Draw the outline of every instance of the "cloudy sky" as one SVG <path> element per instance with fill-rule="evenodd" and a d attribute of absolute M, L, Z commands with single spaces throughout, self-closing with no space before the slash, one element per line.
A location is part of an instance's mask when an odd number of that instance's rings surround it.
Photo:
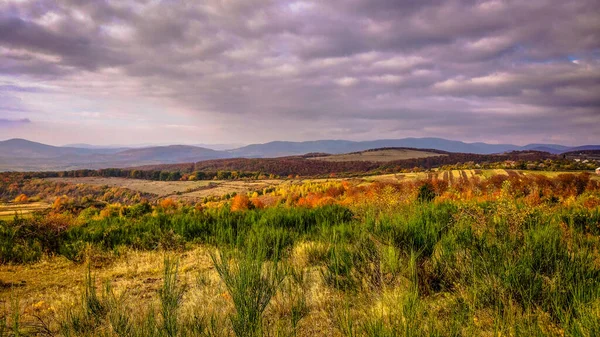
<path fill-rule="evenodd" d="M 266 0 L 136 0 L 1 0 L 0 5 L 0 139 L 19 137 L 57 145 L 72 143 L 115 144 L 164 143 L 247 143 L 285 140 L 344 139 L 359 140 L 412 137 L 441 137 L 450 139 L 521 144 L 543 142 L 570 144 L 600 143 L 600 3 L 596 0 L 437 1 L 423 0 L 346 0 L 288 1 Z"/>

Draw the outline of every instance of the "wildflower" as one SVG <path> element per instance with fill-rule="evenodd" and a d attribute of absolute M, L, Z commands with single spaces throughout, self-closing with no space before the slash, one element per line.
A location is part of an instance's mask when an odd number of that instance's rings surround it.
<path fill-rule="evenodd" d="M 226 291 L 222 293 L 221 296 L 227 300 L 230 300 L 231 298 L 230 294 Z"/>

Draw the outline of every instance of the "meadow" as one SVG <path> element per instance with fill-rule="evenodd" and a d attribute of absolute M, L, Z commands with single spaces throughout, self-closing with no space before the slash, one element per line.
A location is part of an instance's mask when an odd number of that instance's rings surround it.
<path fill-rule="evenodd" d="M 42 202 L 30 202 L 23 204 L 14 204 L 16 203 L 8 204 L 4 204 L 0 203 L 0 220 L 10 220 L 14 218 L 16 213 L 20 217 L 28 217 L 32 216 L 34 212 L 47 209 L 52 205 Z"/>
<path fill-rule="evenodd" d="M 158 181 L 113 177 L 69 177 L 65 178 L 46 178 L 45 180 L 51 182 L 59 182 L 78 185 L 105 186 L 123 188 L 137 192 L 146 193 L 153 195 L 157 198 L 170 198 L 181 200 L 197 201 L 206 198 L 218 197 L 219 198 L 228 194 L 246 193 L 252 191 L 273 187 L 286 182 L 285 180 L 274 179 L 252 180 L 235 180 L 231 181 L 217 180 L 193 181 Z"/>
<path fill-rule="evenodd" d="M 408 149 L 381 149 L 351 153 L 330 155 L 321 157 L 311 157 L 310 160 L 316 160 L 340 162 L 349 161 L 387 162 L 401 160 L 442 156 L 447 156 L 447 154 L 422 150 Z"/>
<path fill-rule="evenodd" d="M 2 304 L 0 335 L 94 336 L 600 336 L 600 183 L 596 176 L 581 174 L 470 170 L 397 174 L 357 179 L 306 179 L 240 192 L 217 203 L 165 197 L 149 202 L 118 194 L 123 202 L 104 202 L 83 208 L 77 203 L 58 198 L 45 212 L 0 222 L 0 293 Z"/>

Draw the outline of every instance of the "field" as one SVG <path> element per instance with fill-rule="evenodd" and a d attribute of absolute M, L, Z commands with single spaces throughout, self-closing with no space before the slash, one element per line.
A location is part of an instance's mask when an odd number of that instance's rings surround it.
<path fill-rule="evenodd" d="M 61 184 L 56 193 L 71 191 L 71 199 L 49 205 L 44 216 L 0 222 L 0 335 L 19 336 L 485 336 L 597 336 L 600 329 L 600 179 L 593 175 L 502 170 L 454 170 L 386 175 L 352 179 L 311 179 L 185 182 L 151 182 L 142 180 L 73 178 L 46 181 Z M 111 185 L 96 196 L 132 189 L 147 193 L 163 193 L 154 203 L 92 203 L 84 192 L 64 183 Z M 218 203 L 196 201 L 213 189 L 215 195 L 238 193 Z M 53 185 L 33 183 L 38 186 L 47 194 Z M 33 203 L 11 207 L 34 207 Z"/>
<path fill-rule="evenodd" d="M 15 213 L 21 217 L 25 217 L 30 216 L 33 212 L 43 210 L 49 208 L 50 206 L 49 204 L 42 202 L 33 202 L 35 203 L 15 204 L 4 204 L 0 203 L 0 220 L 10 220 L 14 218 Z"/>
<path fill-rule="evenodd" d="M 211 182 L 209 181 L 156 181 L 136 179 L 120 178 L 112 177 L 108 178 L 100 177 L 76 177 L 74 178 L 47 178 L 48 181 L 65 182 L 75 184 L 82 184 L 100 186 L 121 187 L 141 192 L 155 194 L 162 197 L 206 188 L 210 186 Z"/>
<path fill-rule="evenodd" d="M 447 154 L 409 149 L 386 149 L 382 150 L 375 150 L 344 154 L 332 155 L 320 157 L 312 157 L 311 160 L 317 160 L 337 162 L 356 161 L 379 162 L 387 162 L 401 160 L 423 158 L 438 156 L 445 156 Z"/>
<path fill-rule="evenodd" d="M 395 181 L 397 182 L 411 180 L 416 180 L 437 179 L 449 182 L 449 184 L 456 183 L 462 178 L 469 179 L 475 177 L 484 180 L 496 175 L 515 176 L 526 176 L 539 175 L 551 178 L 554 178 L 562 174 L 572 174 L 572 172 L 562 171 L 536 171 L 518 170 L 496 169 L 472 169 L 468 170 L 440 170 L 429 172 L 406 173 L 379 175 L 362 178 L 366 181 Z M 589 172 L 591 174 L 590 178 L 593 180 L 600 181 L 600 175 L 596 175 Z"/>
<path fill-rule="evenodd" d="M 179 200 L 197 201 L 207 197 L 221 197 L 227 194 L 236 193 L 245 193 L 276 186 L 287 181 L 283 180 L 264 180 L 230 181 L 219 180 L 209 181 L 155 181 L 138 179 L 91 177 L 80 177 L 78 178 L 48 178 L 45 180 L 49 181 L 98 186 L 107 186 L 124 188 L 138 192 L 153 194 L 160 198 L 166 198 L 168 197 Z"/>
<path fill-rule="evenodd" d="M 228 194 L 243 194 L 275 187 L 310 182 L 342 181 L 344 178 L 302 179 L 270 179 L 248 180 L 235 180 L 231 181 L 223 180 L 199 181 L 155 181 L 138 179 L 93 177 L 78 177 L 76 178 L 46 178 L 47 181 L 100 186 L 120 187 L 139 192 L 153 194 L 160 198 L 170 198 L 192 202 L 200 200 L 206 197 L 221 197 Z M 457 170 L 394 174 L 368 176 L 354 179 L 367 184 L 377 181 L 398 182 L 432 179 L 434 178 L 446 181 L 451 185 L 459 182 L 461 178 L 470 178 L 477 177 L 484 180 L 495 175 L 517 176 L 540 175 L 551 177 L 555 177 L 561 174 L 568 174 L 568 172 L 531 171 L 495 169 L 493 170 Z M 600 180 L 600 176 L 592 174 L 591 179 Z"/>

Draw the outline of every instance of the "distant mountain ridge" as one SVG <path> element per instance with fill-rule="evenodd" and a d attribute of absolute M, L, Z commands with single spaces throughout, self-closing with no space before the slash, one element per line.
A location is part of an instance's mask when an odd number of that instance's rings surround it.
<path fill-rule="evenodd" d="M 145 148 L 124 150 L 115 154 L 118 158 L 126 159 L 127 158 L 138 161 L 158 161 L 181 162 L 196 161 L 201 160 L 212 159 L 229 158 L 228 154 L 224 152 L 200 147 L 185 145 L 171 145 L 169 146 L 160 146 Z"/>
<path fill-rule="evenodd" d="M 369 150 L 369 149 L 398 147 L 420 149 L 431 149 L 450 152 L 484 154 L 489 154 L 523 150 L 543 151 L 557 154 L 576 151 L 599 150 L 600 145 L 587 145 L 572 147 L 555 144 L 530 144 L 523 146 L 508 144 L 469 143 L 439 138 L 404 138 L 402 139 L 386 139 L 369 141 L 323 140 L 298 142 L 280 141 L 249 145 L 230 150 L 216 150 L 198 146 L 184 145 L 155 146 L 138 148 L 116 147 L 103 148 L 85 144 L 80 147 L 67 146 L 63 147 L 53 146 L 22 139 L 12 139 L 0 142 L 0 171 L 22 171 L 92 169 L 115 167 L 127 167 L 147 165 L 193 162 L 214 159 L 221 159 L 242 157 L 247 158 L 265 158 L 302 155 L 309 153 L 320 153 L 339 154 Z"/>
<path fill-rule="evenodd" d="M 107 145 L 95 145 L 83 143 L 74 143 L 60 146 L 61 147 L 83 148 L 86 149 L 112 149 L 125 150 L 132 149 L 149 148 L 154 147 L 169 146 L 173 144 L 156 144 L 150 143 L 144 144 L 122 145 L 117 144 Z M 244 144 L 234 143 L 228 144 L 185 144 L 185 146 L 189 146 L 200 147 L 218 151 L 235 149 L 244 146 Z"/>
<path fill-rule="evenodd" d="M 201 147 L 181 145 L 161 146 L 142 148 L 99 148 L 89 147 L 85 148 L 63 147 L 53 146 L 21 139 L 12 139 L 5 141 L 0 141 L 0 171 L 27 171 L 50 170 L 97 169 L 101 168 L 174 163 L 191 162 L 212 159 L 229 158 L 230 155 L 222 151 L 217 151 Z"/>
<path fill-rule="evenodd" d="M 530 144 L 523 146 L 508 144 L 490 144 L 479 142 L 473 143 L 437 138 L 404 138 L 402 139 L 387 139 L 367 141 L 327 140 L 296 142 L 275 141 L 262 144 L 254 144 L 227 151 L 235 157 L 271 157 L 295 155 L 301 155 L 312 152 L 328 153 L 335 154 L 364 151 L 369 149 L 391 147 L 400 147 L 422 149 L 433 149 L 450 152 L 485 154 L 490 154 L 526 150 L 537 150 L 543 148 L 548 152 L 557 154 L 569 151 L 574 148 L 556 144 Z M 600 148 L 600 145 L 588 145 L 592 147 Z"/>

